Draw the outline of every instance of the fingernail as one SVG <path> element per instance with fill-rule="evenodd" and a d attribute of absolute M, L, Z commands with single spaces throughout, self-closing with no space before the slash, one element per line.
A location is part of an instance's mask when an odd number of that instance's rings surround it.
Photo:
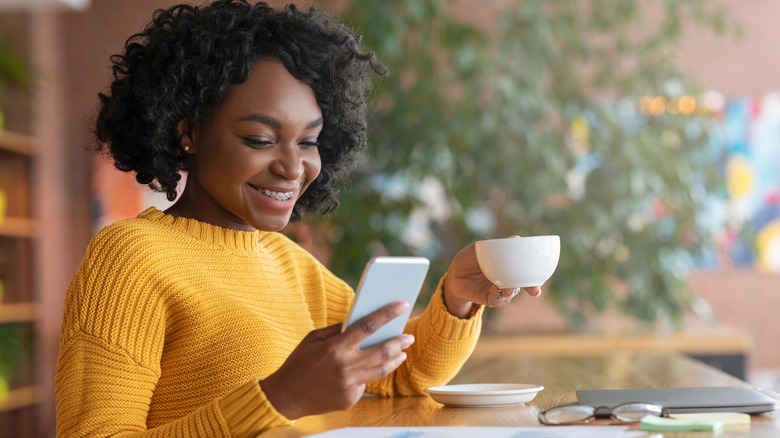
<path fill-rule="evenodd" d="M 407 357 L 407 354 L 404 352 L 402 352 L 398 354 L 396 358 L 397 362 L 398 366 L 399 365 L 405 361 Z"/>
<path fill-rule="evenodd" d="M 409 307 L 409 302 L 403 301 L 405 302 L 400 302 L 395 305 L 394 309 L 396 314 L 400 315 L 401 314 L 406 311 Z"/>
<path fill-rule="evenodd" d="M 409 334 L 404 334 L 402 340 L 402 348 L 404 349 L 408 347 L 414 343 L 415 339 L 413 335 Z"/>

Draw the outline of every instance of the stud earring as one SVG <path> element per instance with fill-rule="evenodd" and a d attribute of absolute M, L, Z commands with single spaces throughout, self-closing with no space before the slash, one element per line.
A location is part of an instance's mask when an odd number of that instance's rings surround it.
<path fill-rule="evenodd" d="M 183 145 L 183 150 L 186 152 L 188 152 L 190 148 L 190 146 L 188 145 Z"/>

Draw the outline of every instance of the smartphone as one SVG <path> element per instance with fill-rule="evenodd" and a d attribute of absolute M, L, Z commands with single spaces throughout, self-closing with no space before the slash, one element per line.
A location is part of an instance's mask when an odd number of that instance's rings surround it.
<path fill-rule="evenodd" d="M 400 257 L 384 256 L 371 259 L 363 270 L 352 305 L 345 322 L 342 326 L 342 332 L 350 325 L 382 307 L 395 301 L 405 301 L 410 303 L 409 308 L 401 315 L 393 319 L 363 340 L 360 345 L 360 349 L 367 349 L 392 338 L 401 335 L 422 287 L 429 268 L 429 259 L 422 257 Z"/>

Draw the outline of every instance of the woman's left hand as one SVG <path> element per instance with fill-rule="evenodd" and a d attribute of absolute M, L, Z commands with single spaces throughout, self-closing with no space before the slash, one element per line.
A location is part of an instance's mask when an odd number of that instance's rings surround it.
<path fill-rule="evenodd" d="M 467 318 L 470 314 L 474 304 L 485 305 L 492 307 L 500 307 L 506 305 L 519 293 L 519 289 L 501 289 L 485 277 L 478 263 L 474 244 L 472 243 L 457 254 L 449 266 L 443 286 L 445 306 L 451 314 L 460 318 Z M 541 287 L 524 288 L 527 294 L 535 297 L 541 295 Z"/>

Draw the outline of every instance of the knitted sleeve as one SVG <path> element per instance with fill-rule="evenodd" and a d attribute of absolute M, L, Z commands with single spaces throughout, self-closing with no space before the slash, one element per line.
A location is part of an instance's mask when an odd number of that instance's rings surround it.
<path fill-rule="evenodd" d="M 454 377 L 471 354 L 479 337 L 481 326 L 482 306 L 470 319 L 460 319 L 450 314 L 444 305 L 442 286 L 445 278 L 442 278 L 426 309 L 420 316 L 409 320 L 404 332 L 415 335 L 415 343 L 406 350 L 408 356 L 406 361 L 394 372 L 382 379 L 367 385 L 367 392 L 385 396 L 396 395 L 420 395 L 426 387 L 443 385 Z"/>
<path fill-rule="evenodd" d="M 161 356 L 165 341 L 166 319 L 165 299 L 157 291 L 161 289 L 158 259 L 143 249 L 150 246 L 144 235 L 123 229 L 112 228 L 110 232 L 102 232 L 92 241 L 82 264 L 72 280 L 67 293 L 55 385 L 57 432 L 58 437 L 149 436 L 193 437 L 253 436 L 273 426 L 291 424 L 288 420 L 276 411 L 265 397 L 256 379 L 250 380 L 188 414 L 158 427 L 147 430 L 147 418 L 152 397 L 161 374 Z"/>

